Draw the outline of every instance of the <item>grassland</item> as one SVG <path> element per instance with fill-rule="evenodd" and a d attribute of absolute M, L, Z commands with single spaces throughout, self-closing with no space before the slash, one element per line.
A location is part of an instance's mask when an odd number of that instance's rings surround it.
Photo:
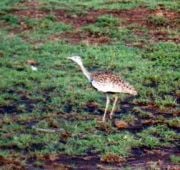
<path fill-rule="evenodd" d="M 81 169 L 125 168 L 129 169 L 148 168 L 178 168 L 180 155 L 178 149 L 180 137 L 178 131 L 180 127 L 179 107 L 180 95 L 180 82 L 179 21 L 179 6 L 178 1 L 163 0 L 159 1 L 135 0 L 137 1 L 123 0 L 112 1 L 104 0 L 94 0 L 90 1 L 68 0 L 17 1 L 4 0 L 0 2 L 0 135 L 0 169 Z M 104 109 L 105 99 L 104 95 L 94 90 L 76 66 L 66 58 L 72 55 L 81 55 L 85 65 L 92 71 L 108 70 L 117 73 L 134 85 L 138 92 L 138 96 L 132 97 L 121 94 L 114 120 L 105 123 L 100 122 Z M 120 127 L 115 123 L 121 119 L 128 127 Z"/>

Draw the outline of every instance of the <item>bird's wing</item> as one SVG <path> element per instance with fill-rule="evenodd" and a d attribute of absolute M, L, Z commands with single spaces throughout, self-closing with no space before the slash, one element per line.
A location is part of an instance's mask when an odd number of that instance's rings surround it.
<path fill-rule="evenodd" d="M 134 88 L 130 85 L 126 81 L 122 80 L 122 78 L 114 74 L 107 72 L 96 72 L 91 75 L 92 79 L 92 86 L 96 88 L 99 91 L 106 92 L 123 93 L 130 93 L 130 94 L 134 92 Z"/>
<path fill-rule="evenodd" d="M 121 86 L 119 86 L 119 82 L 121 82 L 121 80 L 118 76 L 113 74 L 109 72 L 96 72 L 92 74 L 92 86 L 96 88 L 98 91 L 107 92 L 122 92 Z"/>
<path fill-rule="evenodd" d="M 118 92 L 122 92 L 122 88 L 121 90 L 120 87 L 112 83 L 99 82 L 95 80 L 91 80 L 93 81 L 91 82 L 93 87 L 97 89 L 98 91 L 105 92 L 115 92 L 113 93 Z"/>

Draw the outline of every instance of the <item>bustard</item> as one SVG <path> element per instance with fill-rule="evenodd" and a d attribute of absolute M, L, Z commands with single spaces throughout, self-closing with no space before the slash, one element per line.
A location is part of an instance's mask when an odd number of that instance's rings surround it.
<path fill-rule="evenodd" d="M 133 86 L 132 86 L 127 82 L 122 79 L 118 76 L 109 72 L 95 72 L 91 73 L 87 71 L 87 70 L 84 66 L 82 60 L 80 56 L 74 56 L 70 57 L 67 57 L 76 63 L 80 66 L 81 70 L 86 77 L 94 88 L 101 92 L 106 93 L 106 105 L 102 121 L 105 122 L 107 112 L 110 101 L 109 93 L 111 93 L 115 94 L 115 98 L 113 104 L 112 109 L 110 113 L 110 118 L 112 119 L 115 109 L 116 104 L 118 99 L 118 93 L 129 93 L 127 94 L 137 95 L 137 91 L 135 90 Z"/>

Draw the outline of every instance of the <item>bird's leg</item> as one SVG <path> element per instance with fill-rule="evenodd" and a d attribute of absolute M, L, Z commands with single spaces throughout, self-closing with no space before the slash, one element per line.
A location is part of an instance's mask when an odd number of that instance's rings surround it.
<path fill-rule="evenodd" d="M 118 96 L 116 94 L 114 101 L 111 113 L 110 114 L 110 119 L 112 119 L 115 109 L 116 104 L 118 99 Z"/>
<path fill-rule="evenodd" d="M 103 117 L 102 121 L 105 122 L 107 112 L 110 101 L 109 95 L 107 93 L 106 96 L 106 105 Z"/>

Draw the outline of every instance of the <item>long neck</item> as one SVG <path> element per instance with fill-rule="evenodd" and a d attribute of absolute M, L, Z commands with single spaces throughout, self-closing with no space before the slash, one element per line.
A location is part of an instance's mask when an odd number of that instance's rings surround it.
<path fill-rule="evenodd" d="M 84 66 L 83 64 L 79 64 L 80 67 L 83 73 L 87 78 L 90 82 L 91 80 L 91 75 L 90 74 Z"/>

